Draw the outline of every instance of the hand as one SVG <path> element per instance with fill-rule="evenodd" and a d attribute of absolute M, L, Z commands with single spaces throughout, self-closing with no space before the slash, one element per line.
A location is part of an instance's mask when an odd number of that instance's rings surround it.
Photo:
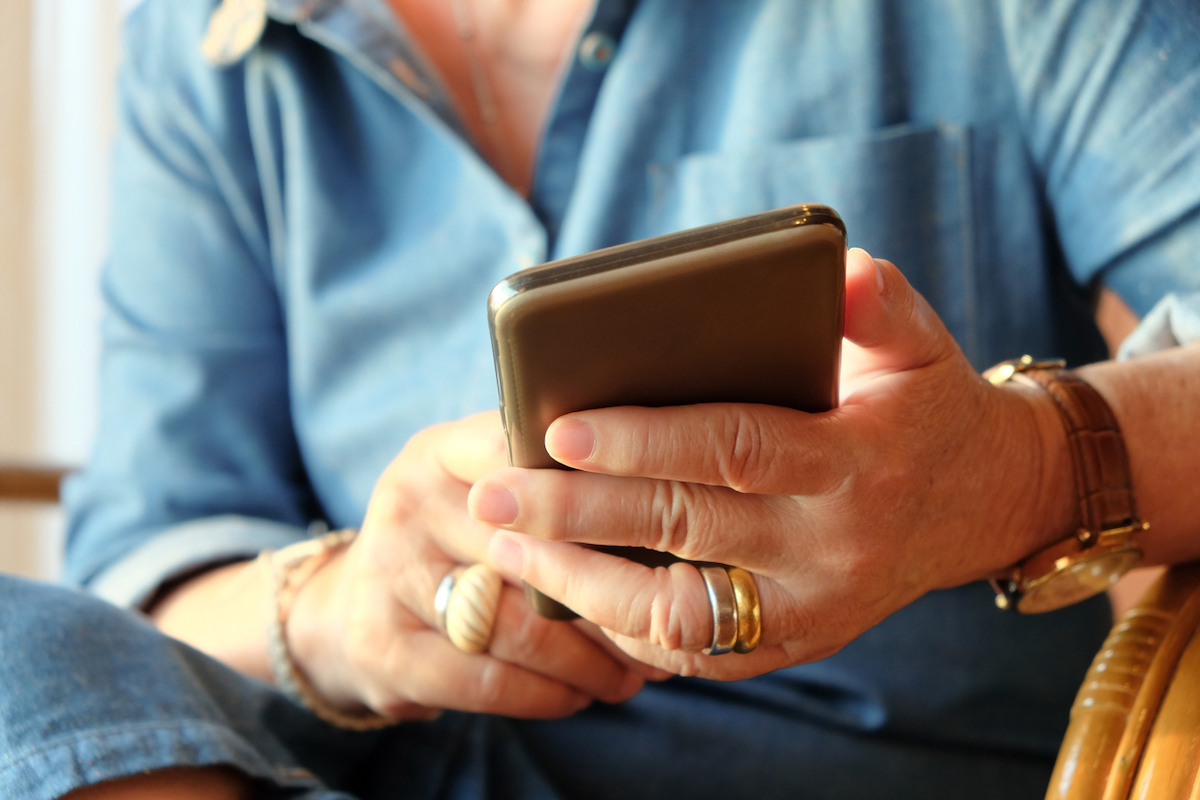
<path fill-rule="evenodd" d="M 459 651 L 435 625 L 434 596 L 441 579 L 456 565 L 484 561 L 492 529 L 470 518 L 465 503 L 472 479 L 508 462 L 498 414 L 490 413 L 427 429 L 414 437 L 378 480 L 358 539 L 318 571 L 299 593 L 288 626 L 288 640 L 303 672 L 327 699 L 348 711 L 367 709 L 396 718 L 427 718 L 446 708 L 524 717 L 559 717 L 576 712 L 595 700 L 618 703 L 639 691 L 644 678 L 608 650 L 616 650 L 600 635 L 591 636 L 583 626 L 551 624 L 531 611 L 518 587 L 505 585 L 488 653 L 476 655 Z"/>
<path fill-rule="evenodd" d="M 893 265 L 855 249 L 848 255 L 843 397 L 839 408 L 821 415 L 768 406 L 717 404 L 664 408 L 612 408 L 572 414 L 555 421 L 546 435 L 547 449 L 556 459 L 582 472 L 502 469 L 476 483 L 468 501 L 475 518 L 503 528 L 490 543 L 491 562 L 515 578 L 520 577 L 602 627 L 623 649 L 641 660 L 680 673 L 734 679 L 828 656 L 893 612 L 933 589 L 958 585 L 1013 564 L 1070 525 L 1070 476 L 1061 424 L 1049 398 L 1020 386 L 993 387 L 976 374 L 936 315 Z M 644 546 L 687 558 L 736 565 L 756 574 L 762 601 L 763 639 L 752 655 L 701 656 L 712 637 L 711 610 L 701 577 L 690 564 L 653 569 L 572 543 Z"/>

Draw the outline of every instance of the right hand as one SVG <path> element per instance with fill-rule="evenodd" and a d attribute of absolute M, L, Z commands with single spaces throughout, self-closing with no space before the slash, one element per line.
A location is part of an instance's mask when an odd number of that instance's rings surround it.
<path fill-rule="evenodd" d="M 619 653 L 589 623 L 565 624 L 544 620 L 529 607 L 519 586 L 505 583 L 488 653 L 476 655 L 459 651 L 435 624 L 434 595 L 441 580 L 455 565 L 487 562 L 487 548 L 494 528 L 475 521 L 467 511 L 466 498 L 474 479 L 507 463 L 504 439 L 498 416 L 494 411 L 418 432 L 383 473 L 372 494 L 360 534 L 350 546 L 327 562 L 298 593 L 287 628 L 288 642 L 301 670 L 321 694 L 346 712 L 365 709 L 400 719 L 430 718 L 443 708 L 521 717 L 554 718 L 573 714 L 596 700 L 617 703 L 637 694 L 650 671 Z"/>

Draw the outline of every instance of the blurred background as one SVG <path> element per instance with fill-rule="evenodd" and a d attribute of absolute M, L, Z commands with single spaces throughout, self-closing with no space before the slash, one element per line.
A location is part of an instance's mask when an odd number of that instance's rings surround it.
<path fill-rule="evenodd" d="M 137 0 L 5 0 L 6 18 L 0 28 L 0 462 L 76 466 L 83 463 L 90 448 L 96 420 L 96 379 L 100 309 L 98 274 L 106 252 L 109 162 L 120 18 Z M 0 503 L 0 571 L 51 579 L 57 574 L 62 537 L 62 517 L 53 506 Z"/>

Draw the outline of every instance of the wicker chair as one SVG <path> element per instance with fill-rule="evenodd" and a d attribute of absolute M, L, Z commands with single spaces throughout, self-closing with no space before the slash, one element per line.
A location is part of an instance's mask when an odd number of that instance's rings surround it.
<path fill-rule="evenodd" d="M 1200 797 L 1200 635 L 1200 561 L 1169 569 L 1115 625 L 1088 672 L 1071 711 L 1071 721 L 1059 755 L 1047 796 L 1048 800 L 1195 800 Z"/>

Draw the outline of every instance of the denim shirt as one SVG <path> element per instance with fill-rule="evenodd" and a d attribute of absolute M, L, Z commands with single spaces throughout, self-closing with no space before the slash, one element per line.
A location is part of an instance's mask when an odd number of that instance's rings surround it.
<path fill-rule="evenodd" d="M 546 260 L 798 202 L 829 203 L 846 221 L 850 243 L 895 262 L 931 302 L 976 367 L 1028 352 L 1086 362 L 1105 352 L 1090 319 L 1088 291 L 1101 279 L 1143 315 L 1165 294 L 1200 291 L 1200 5 L 1184 0 L 600 0 L 569 62 L 544 132 L 528 200 L 503 183 L 474 149 L 431 67 L 381 0 L 268 0 L 269 23 L 248 52 L 222 68 L 199 54 L 213 0 L 145 0 L 126 21 L 110 260 L 105 270 L 101 427 L 91 464 L 64 491 L 70 515 L 66 578 L 120 604 L 138 605 L 170 578 L 300 539 L 311 524 L 359 525 L 375 479 L 414 432 L 497 404 L 484 302 L 492 285 L 507 274 Z M 659 744 L 709 734 L 772 758 L 804 739 L 797 724 L 902 743 L 895 753 L 966 748 L 1046 763 L 1065 727 L 1067 707 L 1109 620 L 1103 600 L 1032 619 L 997 614 L 984 586 L 928 594 L 827 660 L 726 686 L 679 679 L 647 690 L 624 711 L 673 722 L 659 730 Z M 551 723 L 526 723 L 522 735 L 553 748 L 570 739 Z M 633 736 L 611 741 L 607 753 L 656 746 Z"/>

